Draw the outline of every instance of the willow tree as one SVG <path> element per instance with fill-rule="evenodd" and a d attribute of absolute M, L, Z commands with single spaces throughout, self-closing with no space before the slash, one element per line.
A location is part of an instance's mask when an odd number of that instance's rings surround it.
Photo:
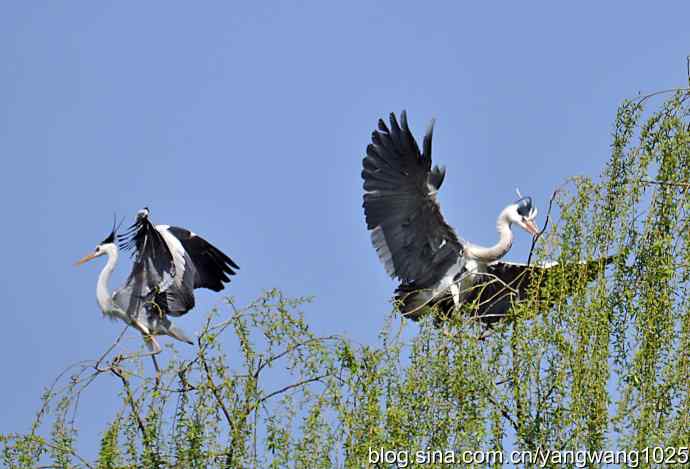
<path fill-rule="evenodd" d="M 616 253 L 615 262 L 592 282 L 582 273 L 559 272 L 512 310 L 512 317 L 487 331 L 464 310 L 438 328 L 432 317 L 413 325 L 392 311 L 377 344 L 355 345 L 343 336 L 315 336 L 298 311 L 304 300 L 290 300 L 274 289 L 247 306 L 239 307 L 232 301 L 209 316 L 192 361 L 180 361 L 173 352 L 160 384 L 143 374 L 140 362 L 109 351 L 95 363 L 82 364 L 62 374 L 43 396 L 42 404 L 28 434 L 0 435 L 1 458 L 6 467 L 153 468 L 328 468 L 391 467 L 377 451 L 398 452 L 398 468 L 417 464 L 403 454 L 433 455 L 435 451 L 494 451 L 550 449 L 561 450 L 633 449 L 690 446 L 690 95 L 683 89 L 667 95 L 665 101 L 644 98 L 622 104 L 616 118 L 610 159 L 598 180 L 575 178 L 554 193 L 548 227 L 531 254 L 533 261 L 554 260 L 568 264 Z M 118 413 L 103 425 L 100 448 L 79 455 L 78 410 L 80 399 L 110 399 L 110 395 L 89 394 L 91 384 L 107 375 L 116 377 L 121 403 Z M 423 467 L 450 467 L 433 461 Z"/>

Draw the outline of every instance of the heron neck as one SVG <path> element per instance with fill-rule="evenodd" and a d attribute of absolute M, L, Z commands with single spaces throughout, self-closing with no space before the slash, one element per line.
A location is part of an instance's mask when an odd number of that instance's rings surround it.
<path fill-rule="evenodd" d="M 108 290 L 108 285 L 110 277 L 118 260 L 118 250 L 116 246 L 106 248 L 108 259 L 98 278 L 97 287 L 97 300 L 100 307 L 104 313 L 112 309 L 113 304 L 111 294 Z"/>
<path fill-rule="evenodd" d="M 504 210 L 498 217 L 496 226 L 499 234 L 499 239 L 497 243 L 490 247 L 472 246 L 471 255 L 478 260 L 488 263 L 502 258 L 512 247 L 513 235 L 507 215 Z"/>

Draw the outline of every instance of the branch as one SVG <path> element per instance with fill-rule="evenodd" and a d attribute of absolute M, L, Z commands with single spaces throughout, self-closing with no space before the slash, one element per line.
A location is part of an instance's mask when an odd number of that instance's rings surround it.
<path fill-rule="evenodd" d="M 224 403 L 219 391 L 212 378 L 211 372 L 209 368 L 203 352 L 201 349 L 198 356 L 197 356 L 200 360 L 205 371 L 209 387 L 211 390 L 226 419 L 231 430 L 231 432 L 234 427 L 230 414 Z"/>
<path fill-rule="evenodd" d="M 646 184 L 662 185 L 680 187 L 690 188 L 690 183 L 678 182 L 670 182 L 654 180 L 640 179 L 639 182 Z"/>
<path fill-rule="evenodd" d="M 645 101 L 655 96 L 659 95 L 673 92 L 686 91 L 690 91 L 690 88 L 684 88 L 680 87 L 682 88 L 672 88 L 651 93 L 641 97 L 638 97 L 637 105 L 640 105 Z"/>
<path fill-rule="evenodd" d="M 533 237 L 532 242 L 529 253 L 527 264 L 528 268 L 530 266 L 533 253 L 536 244 L 539 239 L 546 230 L 548 226 L 549 221 L 553 203 L 556 197 L 562 189 L 563 185 L 562 185 L 555 189 L 550 199 L 547 213 L 544 225 L 541 231 L 537 235 Z"/>
<path fill-rule="evenodd" d="M 294 388 L 300 387 L 313 382 L 319 381 L 324 378 L 329 376 L 329 374 L 325 374 L 319 376 L 288 385 L 280 389 L 270 393 L 260 398 L 255 405 L 255 407 L 259 405 L 265 401 L 277 395 L 281 394 Z"/>
<path fill-rule="evenodd" d="M 122 331 L 119 335 L 115 341 L 101 356 L 94 365 L 95 369 L 100 372 L 104 372 L 109 370 L 109 368 L 101 369 L 100 366 L 101 363 L 110 352 L 115 349 L 122 339 L 129 326 L 127 325 Z"/>
<path fill-rule="evenodd" d="M 498 409 L 503 417 L 510 423 L 514 430 L 517 435 L 519 432 L 519 428 L 512 416 L 505 407 L 499 403 L 495 399 L 491 394 L 487 393 L 487 397 L 490 402 Z"/>
<path fill-rule="evenodd" d="M 69 448 L 51 443 L 44 439 L 36 435 L 15 435 L 11 434 L 5 436 L 5 438 L 14 440 L 21 439 L 30 439 L 39 444 L 44 445 L 54 450 L 62 452 L 67 452 L 79 460 L 84 465 L 89 468 L 94 469 L 94 466 L 76 452 L 73 448 Z M 57 466 L 52 466 L 40 466 L 38 469 L 41 467 L 59 467 Z"/>
<path fill-rule="evenodd" d="M 138 426 L 142 434 L 143 440 L 145 443 L 146 439 L 146 432 L 145 427 L 140 415 L 130 387 L 129 381 L 124 374 L 123 370 L 115 364 L 109 369 L 113 374 L 119 377 L 123 384 L 130 406 L 135 417 L 137 421 Z"/>
<path fill-rule="evenodd" d="M 332 335 L 330 336 L 318 337 L 314 337 L 298 343 L 288 346 L 284 351 L 270 357 L 264 362 L 261 361 L 261 356 L 259 359 L 259 365 L 256 370 L 254 374 L 254 378 L 258 378 L 261 371 L 275 361 L 283 357 L 293 351 L 312 342 L 316 342 L 330 340 L 337 340 L 342 338 L 336 335 Z"/>

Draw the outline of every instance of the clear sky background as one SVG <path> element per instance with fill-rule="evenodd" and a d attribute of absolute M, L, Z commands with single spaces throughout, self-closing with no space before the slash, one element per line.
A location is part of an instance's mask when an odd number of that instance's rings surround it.
<path fill-rule="evenodd" d="M 0 15 L 0 250 L 1 357 L 0 432 L 27 431 L 43 390 L 67 364 L 98 357 L 122 329 L 102 318 L 95 301 L 95 283 L 104 259 L 76 269 L 72 264 L 109 234 L 114 210 L 131 221 L 137 209 L 149 205 L 153 222 L 186 226 L 220 247 L 238 262 L 242 270 L 226 291 L 244 305 L 266 288 L 279 287 L 292 296 L 315 295 L 315 301 L 303 310 L 317 333 L 343 333 L 361 343 L 376 343 L 395 283 L 387 277 L 371 246 L 362 214 L 361 159 L 378 118 L 407 108 L 412 129 L 419 139 L 432 116 L 437 118 L 433 158 L 449 170 L 440 198 L 445 216 L 462 237 L 478 243 L 494 243 L 497 212 L 515 199 L 514 188 L 533 196 L 542 211 L 553 188 L 570 175 L 599 175 L 609 155 L 613 117 L 622 98 L 686 84 L 685 57 L 690 51 L 690 5 L 686 2 L 511 2 L 234 2 L 178 2 L 5 2 Z M 105 379 L 82 399 L 79 424 L 85 438 L 94 442 L 119 403 L 117 382 Z M 197 295 L 197 309 L 177 322 L 191 334 L 198 332 L 207 312 L 221 297 L 205 290 Z M 526 233 L 520 233 L 508 259 L 525 261 L 529 243 Z M 130 261 L 123 257 L 110 287 L 119 287 L 128 272 Z"/>

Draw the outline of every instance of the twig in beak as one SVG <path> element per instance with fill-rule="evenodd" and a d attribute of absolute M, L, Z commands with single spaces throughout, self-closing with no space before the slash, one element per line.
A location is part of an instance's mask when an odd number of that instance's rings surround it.
<path fill-rule="evenodd" d="M 538 232 L 533 238 L 528 258 L 527 264 L 528 268 L 530 266 L 533 253 L 536 243 L 538 240 L 546 230 L 550 219 L 550 215 L 555 198 L 560 191 L 562 187 L 558 187 L 553 193 L 550 199 L 547 213 L 544 225 L 541 231 Z M 534 211 L 536 218 L 536 207 Z"/>

